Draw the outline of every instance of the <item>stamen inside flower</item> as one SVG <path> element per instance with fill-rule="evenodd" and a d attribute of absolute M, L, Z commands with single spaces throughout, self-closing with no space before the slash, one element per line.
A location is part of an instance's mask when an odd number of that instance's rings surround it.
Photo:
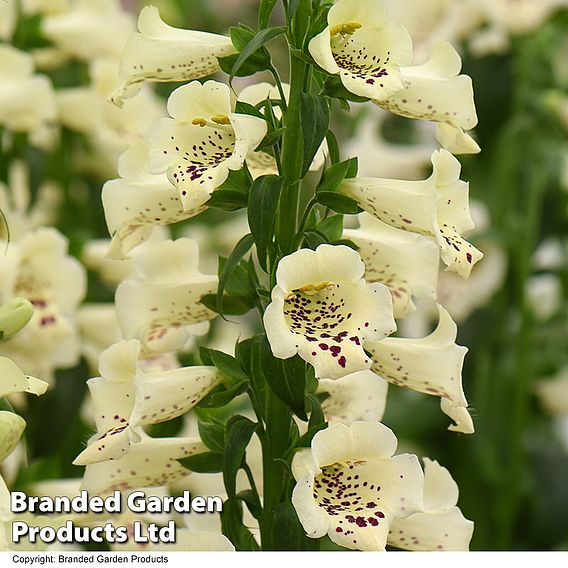
<path fill-rule="evenodd" d="M 330 33 L 332 37 L 338 35 L 346 36 L 347 35 L 352 35 L 354 32 L 362 27 L 362 24 L 355 22 L 350 22 L 350 23 L 338 25 L 331 28 Z"/>

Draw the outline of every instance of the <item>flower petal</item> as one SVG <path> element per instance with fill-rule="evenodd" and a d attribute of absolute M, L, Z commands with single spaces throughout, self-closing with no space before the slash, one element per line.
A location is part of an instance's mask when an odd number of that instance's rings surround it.
<path fill-rule="evenodd" d="M 219 70 L 218 58 L 236 53 L 230 38 L 215 34 L 190 30 L 176 29 L 164 23 L 161 19 L 158 9 L 152 6 L 146 6 L 141 10 L 138 22 L 139 32 L 132 35 L 128 41 L 122 58 L 120 73 L 124 85 L 113 94 L 112 100 L 120 106 L 123 100 L 136 94 L 144 80 L 163 82 L 192 80 L 210 75 Z"/>
<path fill-rule="evenodd" d="M 375 103 L 395 114 L 416 119 L 428 120 L 449 125 L 460 132 L 450 135 L 447 126 L 442 131 L 439 140 L 447 144 L 447 149 L 455 153 L 474 153 L 479 151 L 479 147 L 462 131 L 474 128 L 478 122 L 473 97 L 472 79 L 465 75 L 459 75 L 461 68 L 461 58 L 455 49 L 448 43 L 443 42 L 433 48 L 430 60 L 422 65 L 402 67 L 400 72 L 404 88 L 396 92 L 386 99 L 375 99 Z"/>
<path fill-rule="evenodd" d="M 379 342 L 366 342 L 365 347 L 373 359 L 372 370 L 393 384 L 431 395 L 442 397 L 441 404 L 442 410 L 457 422 L 448 429 L 466 433 L 473 433 L 473 425 L 467 409 L 467 401 L 463 392 L 461 381 L 461 370 L 467 348 L 456 345 L 457 327 L 446 310 L 439 305 L 439 323 L 435 331 L 427 337 L 419 339 L 387 338 Z"/>
<path fill-rule="evenodd" d="M 469 544 L 473 533 L 474 523 L 466 519 L 459 508 L 455 507 L 445 512 L 433 514 L 425 513 L 416 513 L 406 518 L 393 520 L 391 531 L 388 538 L 388 544 L 405 550 L 418 551 L 469 551 Z"/>
<path fill-rule="evenodd" d="M 125 281 L 118 287 L 115 300 L 118 320 L 125 337 L 140 339 L 144 356 L 181 349 L 187 340 L 191 331 L 188 327 L 194 324 L 200 324 L 213 318 L 217 315 L 200 303 L 201 297 L 215 292 L 217 287 L 217 277 L 204 275 L 197 270 L 198 256 L 197 242 L 187 239 L 179 239 L 175 241 L 166 241 L 150 245 L 136 257 L 137 276 Z M 192 330 L 197 333 L 207 332 L 201 326 Z"/>
<path fill-rule="evenodd" d="M 26 376 L 13 361 L 5 357 L 0 357 L 0 398 L 9 394 L 19 392 L 26 392 L 38 395 L 45 394 L 49 384 L 33 377 Z"/>
<path fill-rule="evenodd" d="M 136 393 L 136 402 L 129 420 L 132 427 L 163 422 L 184 414 L 196 404 L 212 389 L 220 383 L 221 376 L 215 367 L 200 367 L 196 366 L 155 373 L 141 374 L 135 379 Z"/>
<path fill-rule="evenodd" d="M 435 244 L 427 238 L 391 227 L 367 214 L 361 214 L 360 219 L 361 228 L 357 230 L 344 230 L 343 237 L 352 241 L 358 246 L 358 251 L 366 267 L 365 278 L 368 282 L 379 282 L 385 284 L 390 290 L 393 301 L 394 318 L 403 318 L 415 309 L 412 299 L 414 297 L 435 299 L 438 276 L 439 253 Z"/>
<path fill-rule="evenodd" d="M 425 474 L 424 489 L 424 508 L 426 512 L 434 513 L 444 512 L 448 511 L 457 504 L 459 494 L 459 490 L 449 471 L 435 460 L 424 458 L 424 470 Z"/>
<path fill-rule="evenodd" d="M 4 461 L 12 452 L 17 446 L 26 426 L 25 420 L 21 417 L 13 412 L 5 411 L 0 411 L 0 463 Z"/>
<path fill-rule="evenodd" d="M 318 393 L 326 393 L 330 396 L 322 402 L 322 409 L 327 420 L 330 424 L 337 423 L 342 423 L 349 426 L 354 422 L 360 421 L 377 422 L 381 420 L 385 411 L 388 387 L 388 383 L 376 374 L 370 371 L 360 371 L 335 380 L 323 379 L 318 380 Z"/>

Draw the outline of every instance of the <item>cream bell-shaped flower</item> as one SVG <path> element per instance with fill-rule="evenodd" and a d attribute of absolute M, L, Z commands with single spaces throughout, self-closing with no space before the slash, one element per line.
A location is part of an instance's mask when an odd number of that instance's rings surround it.
<path fill-rule="evenodd" d="M 267 133 L 267 125 L 265 121 L 257 117 L 235 113 L 235 101 L 228 86 L 214 81 L 204 83 L 194 82 L 176 89 L 168 99 L 168 112 L 172 118 L 159 120 L 149 134 L 150 158 L 151 171 L 157 174 L 167 172 L 168 178 L 178 189 L 184 209 L 190 211 L 203 206 L 208 200 L 212 192 L 226 180 L 230 171 L 241 169 L 247 157 L 259 144 Z"/>
<path fill-rule="evenodd" d="M 348 426 L 355 422 L 377 422 L 381 421 L 385 411 L 387 399 L 388 382 L 371 371 L 359 371 L 336 380 L 326 379 L 319 379 L 317 393 L 329 395 L 321 404 L 326 419 L 330 424 L 341 423 Z"/>
<path fill-rule="evenodd" d="M 389 288 L 392 295 L 394 318 L 403 318 L 416 309 L 412 301 L 412 297 L 435 299 L 439 267 L 439 248 L 428 238 L 392 227 L 365 213 L 359 216 L 360 228 L 356 230 L 344 230 L 343 237 L 355 243 L 366 268 L 365 279 L 369 282 L 381 282 Z"/>
<path fill-rule="evenodd" d="M 340 191 L 358 202 L 361 207 L 381 221 L 397 228 L 434 238 L 440 249 L 441 258 L 450 271 L 456 272 L 465 278 L 469 276 L 472 268 L 484 255 L 462 238 L 461 234 L 474 228 L 469 208 L 469 183 L 460 180 L 461 165 L 457 159 L 445 150 L 434 151 L 432 156 L 433 172 L 428 179 L 421 181 L 392 180 L 377 178 L 355 178 L 347 180 L 340 186 Z"/>
<path fill-rule="evenodd" d="M 408 454 L 393 456 L 397 446 L 397 440 L 393 432 L 381 423 L 355 422 L 348 427 L 342 424 L 335 424 L 315 434 L 310 449 L 297 451 L 292 463 L 292 471 L 297 483 L 293 491 L 292 502 L 301 523 L 308 537 L 319 538 L 327 534 L 332 541 L 341 546 L 351 549 L 374 551 L 384 550 L 391 524 L 397 519 L 423 510 L 423 498 L 424 482 L 423 472 L 416 456 Z"/>
<path fill-rule="evenodd" d="M 111 259 L 123 259 L 137 246 L 147 241 L 158 226 L 176 223 L 196 215 L 205 209 L 203 204 L 184 210 L 179 194 L 164 174 L 154 174 L 150 172 L 148 147 L 145 141 L 135 142 L 120 158 L 118 166 L 120 178 L 106 182 L 103 187 L 102 198 L 106 221 L 112 239 L 108 253 Z"/>
<path fill-rule="evenodd" d="M 188 475 L 190 471 L 181 465 L 177 460 L 207 451 L 207 447 L 203 444 L 199 438 L 150 438 L 140 429 L 138 433 L 140 441 L 131 445 L 129 451 L 119 459 L 112 459 L 87 465 L 81 487 L 86 490 L 92 495 L 103 495 L 111 493 L 115 490 L 125 490 L 146 487 L 163 486 L 181 479 Z"/>
<path fill-rule="evenodd" d="M 275 101 L 280 101 L 281 97 L 280 93 L 277 87 L 267 82 L 261 82 L 245 87 L 238 96 L 238 100 L 255 106 L 268 99 Z M 251 174 L 254 179 L 263 175 L 278 175 L 278 169 L 276 161 L 268 152 L 258 151 L 249 154 L 246 161 L 248 167 Z M 318 171 L 324 166 L 328 150 L 327 141 L 324 140 L 317 152 L 309 169 L 312 172 Z M 290 87 L 288 83 L 283 83 L 282 88 L 287 103 L 289 98 Z M 274 116 L 280 121 L 282 113 L 280 106 L 274 105 L 273 108 Z"/>
<path fill-rule="evenodd" d="M 121 7 L 121 3 L 114 0 L 76 0 L 69 8 L 63 12 L 45 16 L 42 21 L 42 33 L 48 39 L 59 49 L 70 56 L 88 60 L 104 56 L 120 56 L 130 35 L 134 29 L 133 17 Z"/>
<path fill-rule="evenodd" d="M 140 13 L 138 21 L 139 32 L 131 35 L 126 45 L 122 58 L 120 70 L 122 85 L 112 96 L 113 103 L 121 106 L 124 99 L 134 96 L 144 81 L 161 82 L 177 82 L 193 80 L 212 75 L 220 69 L 218 58 L 237 53 L 229 37 L 206 32 L 173 28 L 162 21 L 158 9 L 152 6 L 145 6 Z"/>
<path fill-rule="evenodd" d="M 34 307 L 34 313 L 29 323 L 18 333 L 0 344 L 0 354 L 7 355 L 29 373 L 51 381 L 54 369 L 70 367 L 78 362 L 80 355 L 80 343 L 75 319 L 77 309 L 86 292 L 86 276 L 84 268 L 77 260 L 69 256 L 67 239 L 53 228 L 41 228 L 10 244 L 0 266 L 0 302 L 7 298 L 18 296 L 26 298 Z M 0 248 L 4 246 L 0 240 Z"/>
<path fill-rule="evenodd" d="M 471 78 L 460 74 L 462 64 L 459 54 L 448 42 L 442 42 L 433 48 L 430 59 L 426 63 L 401 68 L 400 73 L 403 87 L 386 99 L 376 99 L 372 101 L 392 113 L 409 118 L 438 122 L 437 139 L 444 148 L 454 154 L 470 154 L 480 152 L 480 148 L 473 138 L 465 131 L 474 128 L 478 121 L 473 96 L 473 88 Z"/>
<path fill-rule="evenodd" d="M 407 517 L 394 520 L 391 526 L 388 538 L 388 544 L 404 550 L 417 551 L 468 551 L 475 523 L 466 519 L 460 510 L 456 505 L 459 493 L 458 487 L 448 470 L 444 467 L 439 465 L 437 461 L 424 458 L 424 512 L 417 512 Z"/>
<path fill-rule="evenodd" d="M 389 338 L 376 342 L 369 341 L 365 343 L 365 348 L 370 354 L 373 360 L 372 370 L 388 381 L 398 386 L 440 397 L 442 411 L 455 422 L 447 429 L 463 433 L 473 433 L 474 429 L 472 420 L 467 409 L 467 402 L 462 387 L 461 372 L 467 348 L 456 344 L 457 327 L 446 310 L 442 306 L 438 306 L 439 320 L 437 328 L 428 336 L 421 339 Z"/>
<path fill-rule="evenodd" d="M 33 61 L 31 56 L 9 45 L 0 45 L 0 125 L 13 132 L 35 133 L 53 124 L 57 117 L 57 110 L 54 92 L 51 81 L 45 75 L 35 75 Z"/>
<path fill-rule="evenodd" d="M 320 245 L 316 250 L 302 249 L 282 259 L 278 266 L 276 274 L 276 286 L 272 289 L 271 302 L 265 311 L 264 324 L 274 357 L 285 359 L 297 354 L 315 368 L 316 377 L 334 379 L 370 368 L 371 363 L 362 346 L 368 340 L 378 341 L 397 330 L 392 313 L 392 301 L 387 287 L 378 283 L 369 284 L 363 278 L 365 267 L 358 253 L 347 246 Z"/>
<path fill-rule="evenodd" d="M 6 357 L 0 357 L 0 398 L 4 397 L 13 393 L 24 392 L 34 394 L 38 396 L 44 394 L 48 387 L 48 383 L 33 377 L 25 375 L 15 363 Z"/>
<path fill-rule="evenodd" d="M 165 241 L 151 245 L 135 259 L 136 273 L 134 277 L 123 282 L 117 289 L 115 301 L 118 320 L 125 338 L 136 338 L 141 341 L 143 357 L 182 349 L 192 334 L 202 335 L 207 332 L 209 325 L 208 321 L 215 318 L 217 314 L 200 303 L 203 296 L 216 292 L 218 281 L 217 276 L 199 273 L 199 249 L 196 241 L 181 238 L 175 241 Z"/>
<path fill-rule="evenodd" d="M 26 427 L 26 423 L 24 419 L 16 413 L 8 411 L 0 411 L 0 464 L 14 451 Z"/>
<path fill-rule="evenodd" d="M 131 429 L 170 420 L 187 412 L 213 388 L 221 382 L 221 376 L 215 367 L 189 367 L 157 372 L 143 372 L 138 361 L 141 346 L 137 340 L 121 341 L 101 354 L 99 369 L 101 376 L 87 381 L 93 404 L 97 431 L 89 445 L 75 460 L 74 464 L 81 465 L 119 458 L 130 450 L 132 442 L 136 442 L 140 435 Z"/>
<path fill-rule="evenodd" d="M 356 95 L 382 101 L 403 88 L 400 72 L 400 66 L 409 65 L 412 60 L 412 43 L 409 35 L 402 26 L 388 19 L 386 9 L 380 0 L 339 0 L 330 9 L 327 20 L 328 26 L 310 41 L 308 48 L 310 53 L 318 65 L 330 74 L 339 75 L 345 88 Z"/>

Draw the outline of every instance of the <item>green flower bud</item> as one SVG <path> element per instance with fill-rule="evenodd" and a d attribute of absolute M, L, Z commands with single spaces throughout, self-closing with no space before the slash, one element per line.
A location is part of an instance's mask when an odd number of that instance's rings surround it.
<path fill-rule="evenodd" d="M 0 339 L 4 339 L 13 335 L 22 329 L 30 320 L 33 314 L 33 306 L 26 298 L 16 297 L 0 307 Z"/>

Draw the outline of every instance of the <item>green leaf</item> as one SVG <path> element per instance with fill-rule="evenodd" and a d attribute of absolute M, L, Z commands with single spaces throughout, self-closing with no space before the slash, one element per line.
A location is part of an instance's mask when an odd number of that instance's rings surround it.
<path fill-rule="evenodd" d="M 200 349 L 202 359 L 205 352 L 206 353 L 206 357 L 210 359 L 212 363 L 229 381 L 230 386 L 234 386 L 242 381 L 247 381 L 248 378 L 237 360 L 230 355 L 220 351 L 207 348 L 202 346 Z"/>
<path fill-rule="evenodd" d="M 207 205 L 210 208 L 228 211 L 235 211 L 246 208 L 248 200 L 247 194 L 245 194 L 239 191 L 217 189 L 212 194 L 210 199 L 208 200 Z"/>
<path fill-rule="evenodd" d="M 217 313 L 223 315 L 222 309 L 223 299 L 223 295 L 228 282 L 232 274 L 245 254 L 250 250 L 254 242 L 254 237 L 250 234 L 248 234 L 243 237 L 239 241 L 224 265 L 220 275 L 217 293 Z"/>
<path fill-rule="evenodd" d="M 287 31 L 287 27 L 275 27 L 273 28 L 267 28 L 260 31 L 253 37 L 239 53 L 232 67 L 230 75 L 230 82 L 232 82 L 233 77 L 237 75 L 243 64 L 274 39 Z M 262 53 L 262 57 L 266 63 L 265 70 L 270 64 L 270 55 L 265 49 Z"/>
<path fill-rule="evenodd" d="M 225 432 L 225 426 L 223 423 L 216 421 L 211 422 L 199 421 L 198 424 L 199 435 L 204 444 L 211 450 L 218 453 L 223 454 L 224 450 Z"/>
<path fill-rule="evenodd" d="M 228 389 L 221 385 L 212 391 L 198 403 L 198 406 L 202 408 L 218 408 L 226 405 L 236 397 L 243 393 L 247 390 L 249 384 L 248 380 L 244 380 Z"/>
<path fill-rule="evenodd" d="M 189 470 L 196 473 L 220 473 L 223 469 L 223 454 L 211 451 L 194 455 L 178 460 L 180 464 Z"/>
<path fill-rule="evenodd" d="M 276 213 L 284 182 L 283 178 L 275 176 L 262 176 L 255 180 L 251 188 L 248 205 L 248 220 L 251 232 L 255 242 L 257 250 L 259 262 L 262 268 L 267 272 L 267 251 L 268 245 L 273 235 Z"/>
<path fill-rule="evenodd" d="M 332 164 L 339 163 L 341 159 L 340 154 L 339 145 L 337 140 L 333 132 L 330 129 L 326 135 L 327 146 L 328 145 L 329 158 Z"/>
<path fill-rule="evenodd" d="M 262 513 L 262 509 L 252 490 L 248 489 L 239 492 L 236 497 L 246 504 L 253 517 L 257 520 L 261 518 Z"/>
<path fill-rule="evenodd" d="M 258 151 L 274 146 L 282 137 L 286 129 L 282 127 L 283 128 L 278 128 L 269 132 L 261 142 L 257 148 L 257 152 Z"/>
<path fill-rule="evenodd" d="M 240 52 L 244 49 L 249 42 L 254 38 L 255 34 L 254 29 L 250 27 L 243 24 L 241 24 L 237 27 L 231 27 L 229 31 L 232 43 L 235 48 Z"/>
<path fill-rule="evenodd" d="M 274 519 L 272 529 L 272 541 L 275 548 L 280 551 L 312 551 L 319 550 L 319 543 L 317 539 L 307 538 L 304 530 L 298 518 L 294 507 L 290 501 L 279 504 L 274 511 Z"/>
<path fill-rule="evenodd" d="M 260 547 L 252 534 L 243 523 L 242 516 L 243 518 L 242 501 L 236 497 L 227 499 L 224 503 L 221 515 L 221 519 L 222 531 L 233 544 L 237 551 L 259 551 Z"/>
<path fill-rule="evenodd" d="M 231 316 L 239 316 L 247 314 L 252 309 L 255 307 L 255 302 L 250 299 L 249 297 L 224 295 L 223 297 L 222 310 L 223 314 Z M 215 294 L 208 294 L 201 299 L 201 303 L 213 311 L 217 311 L 217 298 Z"/>
<path fill-rule="evenodd" d="M 316 250 L 319 245 L 323 244 L 329 244 L 330 242 L 325 234 L 315 230 L 308 230 L 304 232 L 304 242 L 306 246 L 312 250 Z"/>
<path fill-rule="evenodd" d="M 263 373 L 270 387 L 277 397 L 291 408 L 298 417 L 303 420 L 307 420 L 307 415 L 305 409 L 306 364 L 299 356 L 284 360 L 275 358 L 272 353 L 270 346 L 267 339 L 264 337 L 261 345 L 261 364 Z"/>
<path fill-rule="evenodd" d="M 366 102 L 370 100 L 369 98 L 358 96 L 346 89 L 338 76 L 330 76 L 325 81 L 323 90 L 323 94 L 329 97 L 337 99 L 341 99 L 354 102 Z"/>
<path fill-rule="evenodd" d="M 317 199 L 319 203 L 341 214 L 355 214 L 359 212 L 359 207 L 356 201 L 346 196 L 336 192 L 322 191 L 317 193 Z"/>
<path fill-rule="evenodd" d="M 229 498 L 234 497 L 236 493 L 236 478 L 238 470 L 241 468 L 247 447 L 257 427 L 256 423 L 243 416 L 238 415 L 233 417 L 227 422 L 225 436 L 224 462 L 223 471 L 224 482 Z"/>
<path fill-rule="evenodd" d="M 303 138 L 303 159 L 302 178 L 307 174 L 315 156 L 327 134 L 329 128 L 330 116 L 330 110 L 326 98 L 322 96 L 301 93 L 300 98 L 300 107 Z"/>
<path fill-rule="evenodd" d="M 235 113 L 242 114 L 253 116 L 261 119 L 266 121 L 265 117 L 259 109 L 252 105 L 243 101 L 237 101 L 235 109 Z"/>
<path fill-rule="evenodd" d="M 346 179 L 355 177 L 357 175 L 358 167 L 358 159 L 355 157 L 335 164 L 325 170 L 319 183 L 317 189 L 318 193 L 323 191 L 334 192 L 338 189 L 342 182 Z"/>
<path fill-rule="evenodd" d="M 330 243 L 341 239 L 343 232 L 343 215 L 331 215 L 324 219 L 314 227 L 315 231 L 324 234 Z"/>
<path fill-rule="evenodd" d="M 259 9 L 258 25 L 259 29 L 263 29 L 267 27 L 271 15 L 276 5 L 278 0 L 261 0 L 261 3 Z"/>

